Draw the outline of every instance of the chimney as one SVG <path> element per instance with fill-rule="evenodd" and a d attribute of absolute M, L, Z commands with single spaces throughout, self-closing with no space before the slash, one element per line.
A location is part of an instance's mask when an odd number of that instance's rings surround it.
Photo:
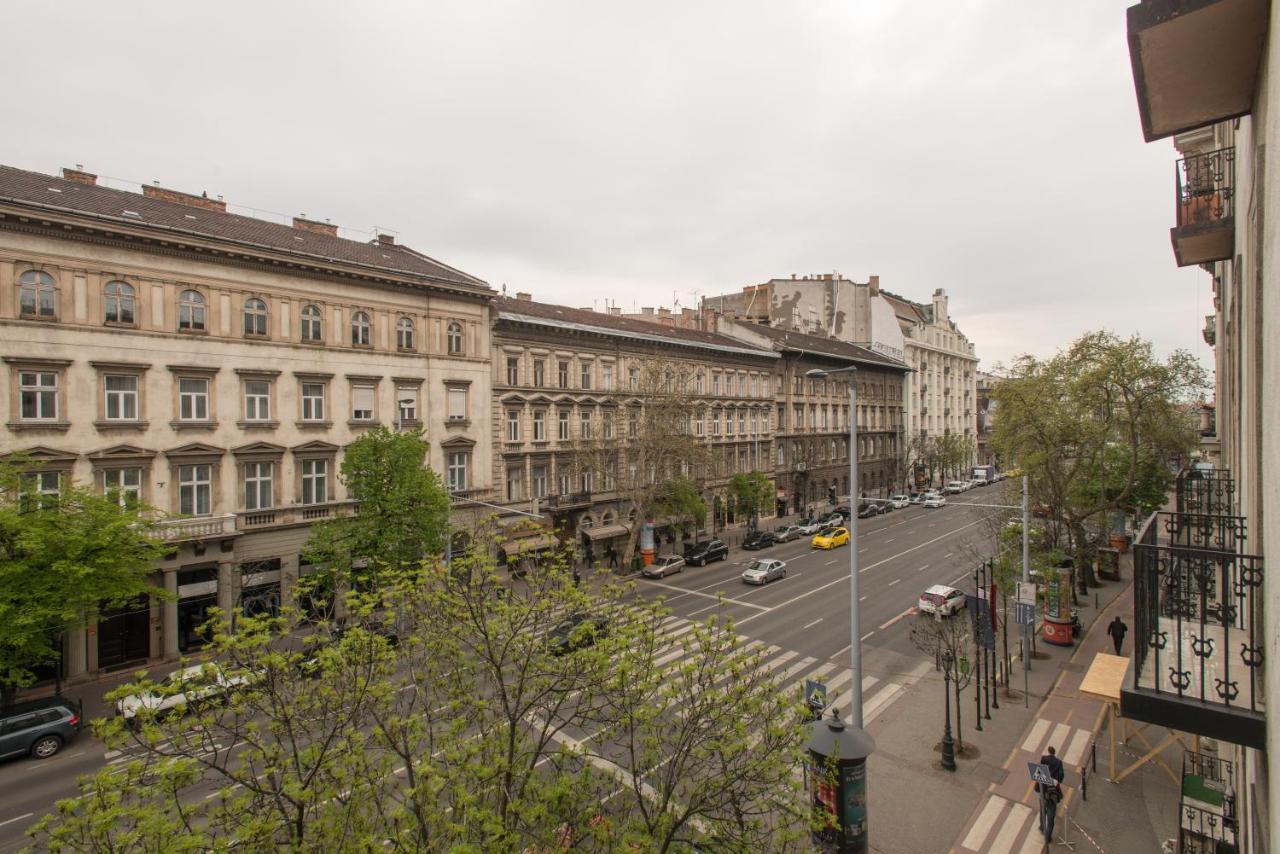
<path fill-rule="evenodd" d="M 532 301 L 532 297 L 531 293 L 527 292 L 516 292 L 516 299 L 522 301 Z"/>
<path fill-rule="evenodd" d="M 206 192 L 199 196 L 169 189 L 156 185 L 143 185 L 143 195 L 148 198 L 156 199 L 211 211 L 226 212 L 226 203 L 219 198 L 218 200 L 209 199 Z"/>
<path fill-rule="evenodd" d="M 81 163 L 74 169 L 63 167 L 62 172 L 62 179 L 91 186 L 96 185 L 97 175 L 83 171 Z"/>
<path fill-rule="evenodd" d="M 935 324 L 941 324 L 945 323 L 949 320 L 948 309 L 948 301 L 945 290 L 942 287 L 935 290 L 933 297 L 933 318 Z"/>
<path fill-rule="evenodd" d="M 293 217 L 292 223 L 294 228 L 305 231 L 335 237 L 337 237 L 338 226 L 327 222 L 321 222 L 300 217 Z"/>
<path fill-rule="evenodd" d="M 395 246 L 395 239 L 393 235 L 379 233 L 377 236 L 377 244 L 384 246 Z"/>
<path fill-rule="evenodd" d="M 641 307 L 641 314 L 645 316 L 654 316 L 654 308 L 650 307 Z"/>
<path fill-rule="evenodd" d="M 793 280 L 793 281 L 797 279 L 797 275 L 794 273 L 792 273 L 791 276 L 791 280 Z"/>
<path fill-rule="evenodd" d="M 880 290 L 879 285 L 879 279 L 878 275 L 873 275 L 869 277 L 869 291 L 871 295 L 878 295 Z"/>

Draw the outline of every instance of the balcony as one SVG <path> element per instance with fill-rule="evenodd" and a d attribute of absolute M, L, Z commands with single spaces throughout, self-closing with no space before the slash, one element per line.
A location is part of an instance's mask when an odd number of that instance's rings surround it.
<path fill-rule="evenodd" d="M 1169 231 L 1178 266 L 1190 266 L 1233 258 L 1235 239 L 1234 212 L 1234 148 L 1223 148 L 1211 152 L 1189 156 L 1177 161 L 1176 170 L 1177 196 L 1177 225 Z"/>
<path fill-rule="evenodd" d="M 590 507 L 592 503 L 592 493 L 588 491 L 560 495 L 553 495 L 546 498 L 544 506 L 547 510 L 556 511 L 565 511 Z"/>
<path fill-rule="evenodd" d="M 170 542 L 236 535 L 236 514 L 222 514 L 213 516 L 203 516 L 164 520 L 157 523 L 157 530 L 161 538 Z"/>
<path fill-rule="evenodd" d="M 236 528 L 241 531 L 312 523 L 320 520 L 352 515 L 355 511 L 357 502 L 350 500 L 308 505 L 299 505 L 251 511 L 243 511 L 236 514 Z"/>
<path fill-rule="evenodd" d="M 1177 512 L 1152 514 L 1141 532 L 1134 553 L 1135 578 L 1134 597 L 1135 647 L 1131 679 L 1121 692 L 1121 713 L 1125 717 L 1259 749 L 1265 749 L 1264 632 L 1262 621 L 1264 566 L 1263 557 L 1245 554 L 1245 519 L 1231 515 Z"/>
<path fill-rule="evenodd" d="M 1266 39 L 1269 0 L 1144 0 L 1126 10 L 1130 57 L 1144 137 L 1149 142 L 1251 112 L 1260 60 Z"/>
<path fill-rule="evenodd" d="M 1179 808 L 1179 851 L 1189 854 L 1221 854 L 1238 851 L 1237 833 L 1236 786 L 1233 763 L 1209 754 L 1186 751 L 1183 758 Z"/>
<path fill-rule="evenodd" d="M 1196 513 L 1210 515 L 1223 515 L 1232 513 L 1234 506 L 1234 482 L 1228 469 L 1186 469 L 1179 473 L 1175 481 L 1176 495 L 1176 509 L 1178 513 Z"/>

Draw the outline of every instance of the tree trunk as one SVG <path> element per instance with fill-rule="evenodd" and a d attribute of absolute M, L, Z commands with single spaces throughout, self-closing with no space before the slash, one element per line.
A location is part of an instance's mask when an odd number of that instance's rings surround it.
<path fill-rule="evenodd" d="M 953 658 L 952 668 L 956 668 L 956 673 L 952 674 L 957 677 L 953 681 L 955 705 L 955 725 L 954 740 L 956 749 L 962 752 L 964 747 L 962 738 L 961 711 L 961 687 L 958 676 L 958 658 Z"/>
<path fill-rule="evenodd" d="M 1090 550 L 1084 525 L 1082 521 L 1074 520 L 1070 523 L 1076 567 L 1084 586 L 1099 586 L 1093 571 Z"/>

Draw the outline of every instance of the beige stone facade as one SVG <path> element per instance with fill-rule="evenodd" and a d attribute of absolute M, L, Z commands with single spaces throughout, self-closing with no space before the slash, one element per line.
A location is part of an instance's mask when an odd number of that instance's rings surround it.
<path fill-rule="evenodd" d="M 351 511 L 338 474 L 344 447 L 373 425 L 423 428 L 431 445 L 429 464 L 443 474 L 452 467 L 459 496 L 490 492 L 490 289 L 484 283 L 384 239 L 375 246 L 343 240 L 326 223 L 262 224 L 227 213 L 210 200 L 165 191 L 142 195 L 44 176 L 0 168 L 0 348 L 6 392 L 0 399 L 0 454 L 24 453 L 43 463 L 35 473 L 43 488 L 56 489 L 63 478 L 127 493 L 161 512 L 177 551 L 159 567 L 157 580 L 178 598 L 159 604 L 140 602 L 67 639 L 65 675 L 73 678 L 141 659 L 176 656 L 200 645 L 195 627 L 213 603 L 230 612 L 288 602 L 311 521 Z M 174 221 L 191 223 L 188 233 L 175 233 Z"/>

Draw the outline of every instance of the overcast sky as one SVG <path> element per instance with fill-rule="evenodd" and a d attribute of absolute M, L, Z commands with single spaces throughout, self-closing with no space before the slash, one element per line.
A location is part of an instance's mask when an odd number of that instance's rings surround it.
<path fill-rule="evenodd" d="M 836 271 L 926 303 L 939 286 L 986 367 L 1027 351 L 1045 355 L 1092 327 L 1142 333 L 1163 351 L 1182 346 L 1212 364 L 1199 330 L 1212 307 L 1210 279 L 1199 268 L 1176 269 L 1167 233 L 1175 217 L 1172 143 L 1143 144 L 1125 38 L 1125 0 L 979 0 L 734 2 L 316 2 L 118 3 L 8 0 L 0 14 L 10 35 L 0 56 L 3 163 L 50 173 L 77 163 L 100 175 L 200 192 L 287 216 L 302 213 L 356 230 L 392 229 L 403 242 L 501 287 L 572 305 L 681 305 L 773 277 Z"/>

